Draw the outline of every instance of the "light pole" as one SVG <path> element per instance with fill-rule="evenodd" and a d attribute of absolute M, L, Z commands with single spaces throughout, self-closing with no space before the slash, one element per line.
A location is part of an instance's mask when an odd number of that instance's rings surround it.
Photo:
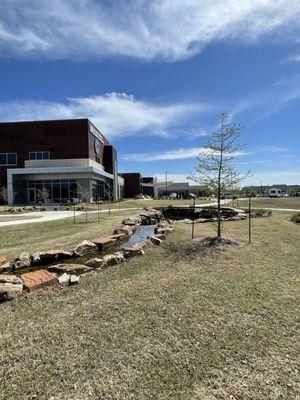
<path fill-rule="evenodd" d="M 194 234 L 195 218 L 195 209 L 196 195 L 192 193 L 189 193 L 189 198 L 190 196 L 193 200 L 193 211 L 192 226 L 192 239 L 194 239 Z"/>

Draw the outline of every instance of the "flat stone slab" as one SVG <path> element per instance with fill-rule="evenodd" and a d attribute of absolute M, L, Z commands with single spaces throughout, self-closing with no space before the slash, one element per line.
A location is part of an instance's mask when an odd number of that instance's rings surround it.
<path fill-rule="evenodd" d="M 107 267 L 116 265 L 117 264 L 126 261 L 122 252 L 117 252 L 110 254 L 102 256 L 104 257 L 98 258 L 94 258 L 87 261 L 86 264 L 89 267 L 93 267 L 89 269 L 102 269 Z"/>
<path fill-rule="evenodd" d="M 109 237 L 102 237 L 104 238 L 93 239 L 92 241 L 98 248 L 100 250 L 106 249 L 114 246 L 117 245 L 118 241 L 117 238 Z"/>
<path fill-rule="evenodd" d="M 10 275 L 2 274 L 0 276 L 0 298 L 12 299 L 22 292 L 23 288 L 23 283 L 21 279 L 14 275 Z"/>
<path fill-rule="evenodd" d="M 130 236 L 134 233 L 135 229 L 135 226 L 123 225 L 121 225 L 114 230 L 114 234 L 125 234 L 126 236 Z"/>
<path fill-rule="evenodd" d="M 48 271 L 53 272 L 60 274 L 66 273 L 71 275 L 73 274 L 77 275 L 79 274 L 83 274 L 89 272 L 93 270 L 94 269 L 86 265 L 78 264 L 70 264 L 64 263 L 66 264 L 59 264 L 48 267 Z"/>
<path fill-rule="evenodd" d="M 46 286 L 54 284 L 57 280 L 56 276 L 45 270 L 37 270 L 39 271 L 35 271 L 22 274 L 21 277 L 25 287 L 30 291 L 32 291 L 40 288 Z"/>

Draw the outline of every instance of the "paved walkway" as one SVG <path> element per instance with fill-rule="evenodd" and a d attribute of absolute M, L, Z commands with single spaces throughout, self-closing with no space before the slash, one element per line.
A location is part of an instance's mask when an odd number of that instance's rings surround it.
<path fill-rule="evenodd" d="M 59 220 L 75 216 L 73 211 L 34 211 L 36 212 L 31 212 L 24 214 L 19 215 L 9 214 L 2 214 L 7 215 L 11 218 L 11 217 L 16 218 L 16 221 L 6 221 L 0 222 L 0 227 L 10 226 L 15 225 L 20 225 L 45 222 Z M 136 207 L 134 208 L 127 208 L 115 209 L 111 209 L 111 212 L 127 211 L 134 210 L 142 210 L 142 207 Z M 214 202 L 203 204 L 196 204 L 196 207 L 203 207 L 216 205 L 217 204 Z M 79 216 L 85 213 L 85 211 L 76 211 L 76 216 Z M 18 220 L 22 215 L 26 215 L 27 219 L 22 220 Z M 102 213 L 107 213 L 109 212 L 108 208 L 100 211 Z M 222 204 L 228 203 L 228 200 L 222 200 Z M 87 213 L 96 213 L 99 211 L 95 210 L 96 211 L 90 211 Z M 190 205 L 184 205 L 181 207 L 190 207 Z M 27 218 L 31 216 L 33 218 Z"/>

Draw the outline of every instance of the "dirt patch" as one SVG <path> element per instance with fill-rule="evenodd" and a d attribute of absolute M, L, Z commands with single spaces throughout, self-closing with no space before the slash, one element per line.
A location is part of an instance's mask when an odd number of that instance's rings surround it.
<path fill-rule="evenodd" d="M 224 237 L 219 238 L 215 236 L 205 236 L 207 237 L 202 237 L 197 241 L 199 242 L 201 246 L 211 248 L 225 249 L 233 247 L 239 247 L 243 244 L 240 242 L 234 241 L 228 238 Z"/>

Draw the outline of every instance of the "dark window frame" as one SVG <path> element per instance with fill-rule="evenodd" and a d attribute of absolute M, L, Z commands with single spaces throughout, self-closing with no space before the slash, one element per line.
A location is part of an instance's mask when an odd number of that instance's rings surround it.
<path fill-rule="evenodd" d="M 0 166 L 7 166 L 16 165 L 18 164 L 18 160 L 17 153 L 15 152 L 8 152 L 6 153 L 0 153 L 0 156 L 4 156 L 5 158 L 5 163 L 1 163 L 0 161 Z M 15 162 L 8 162 L 8 156 L 11 156 L 12 154 L 15 158 Z"/>

